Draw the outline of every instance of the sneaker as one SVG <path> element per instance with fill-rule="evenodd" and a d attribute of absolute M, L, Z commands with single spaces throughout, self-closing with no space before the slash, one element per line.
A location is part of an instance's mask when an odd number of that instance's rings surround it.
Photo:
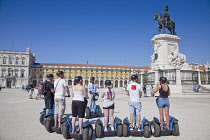
<path fill-rule="evenodd" d="M 133 127 L 130 127 L 131 132 L 133 129 L 134 131 Z"/>
<path fill-rule="evenodd" d="M 137 131 L 141 131 L 140 127 L 139 129 L 138 127 Z"/>
<path fill-rule="evenodd" d="M 114 131 L 114 127 L 111 127 L 111 131 Z"/>
<path fill-rule="evenodd" d="M 107 128 L 104 128 L 104 131 L 107 131 Z"/>

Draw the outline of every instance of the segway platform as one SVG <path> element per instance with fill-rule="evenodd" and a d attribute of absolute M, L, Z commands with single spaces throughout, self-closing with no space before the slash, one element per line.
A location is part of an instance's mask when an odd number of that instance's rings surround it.
<path fill-rule="evenodd" d="M 179 128 L 178 121 L 175 117 L 171 116 L 170 117 L 169 129 L 165 129 L 161 130 L 160 123 L 159 119 L 155 117 L 154 117 L 152 122 L 151 123 L 150 128 L 153 135 L 153 136 L 157 137 L 161 135 L 169 135 L 178 136 L 179 134 Z M 166 126 L 166 122 L 164 122 L 164 126 Z"/>
<path fill-rule="evenodd" d="M 141 124 L 140 129 L 139 131 L 138 128 L 135 126 L 132 131 L 131 129 L 130 131 L 130 126 L 129 128 L 130 123 L 127 117 L 123 120 L 123 136 L 127 137 L 128 135 L 135 136 L 145 136 L 143 137 L 148 138 L 150 135 L 149 125 L 149 121 L 144 117 Z M 134 121 L 136 119 L 135 117 Z M 135 124 L 136 125 L 136 121 Z"/>
<path fill-rule="evenodd" d="M 107 131 L 104 131 L 103 122 L 102 123 L 101 119 L 97 119 L 96 123 L 95 124 L 95 133 L 97 138 L 99 138 L 103 136 L 101 135 L 108 136 L 120 136 L 118 137 L 122 136 L 122 128 L 123 130 L 122 125 L 122 120 L 120 118 L 116 117 L 115 116 L 114 123 L 114 131 L 112 131 L 110 125 L 108 125 Z"/>
<path fill-rule="evenodd" d="M 99 105 L 96 105 L 96 101 L 98 100 L 99 96 L 98 91 L 97 93 L 93 93 L 93 102 L 91 107 L 87 106 L 85 109 L 85 118 L 88 119 L 94 117 L 101 117 L 102 115 L 102 111 Z"/>
<path fill-rule="evenodd" d="M 84 133 L 80 134 L 79 133 L 79 128 L 76 132 L 72 133 L 71 134 L 72 130 L 72 118 L 67 118 L 69 119 L 66 119 L 64 123 L 63 123 L 61 128 L 63 129 L 61 130 L 64 138 L 67 139 L 73 138 L 78 139 L 89 140 L 92 138 L 93 132 L 93 128 L 89 121 L 90 120 L 85 121 L 83 124 L 83 130 L 82 132 Z"/>
<path fill-rule="evenodd" d="M 52 126 L 52 131 L 57 132 L 55 133 L 60 133 L 61 135 L 61 128 L 53 127 Z"/>

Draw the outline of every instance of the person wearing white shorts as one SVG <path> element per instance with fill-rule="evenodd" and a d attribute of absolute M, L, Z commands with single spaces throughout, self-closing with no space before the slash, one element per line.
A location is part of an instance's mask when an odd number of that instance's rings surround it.
<path fill-rule="evenodd" d="M 134 112 L 136 112 L 137 120 L 137 125 L 138 131 L 140 131 L 140 127 L 141 115 L 141 110 L 142 104 L 141 106 L 140 98 L 142 95 L 142 86 L 136 82 L 138 82 L 138 77 L 137 75 L 133 75 L 132 74 L 131 79 L 133 82 L 127 86 L 127 90 L 126 94 L 130 96 L 130 99 L 128 103 L 129 107 L 130 115 L 130 130 L 133 130 L 135 126 L 134 126 L 133 122 L 134 124 Z"/>

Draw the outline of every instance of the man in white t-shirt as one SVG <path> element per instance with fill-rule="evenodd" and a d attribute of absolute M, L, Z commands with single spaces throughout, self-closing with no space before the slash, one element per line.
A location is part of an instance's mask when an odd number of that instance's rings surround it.
<path fill-rule="evenodd" d="M 98 86 L 96 83 L 94 83 L 95 78 L 93 77 L 90 78 L 90 83 L 88 85 L 89 101 L 89 105 L 90 109 L 92 109 L 93 101 L 93 93 L 96 93 Z"/>
<path fill-rule="evenodd" d="M 54 127 L 62 128 L 61 127 L 61 120 L 63 115 L 65 111 L 65 105 L 66 107 L 65 101 L 66 91 L 68 95 L 69 98 L 70 96 L 70 94 L 68 86 L 66 81 L 63 79 L 64 75 L 63 71 L 59 71 L 58 70 L 57 75 L 59 78 L 55 80 L 54 85 L 55 92 L 54 99 L 55 108 L 54 117 Z"/>
<path fill-rule="evenodd" d="M 142 86 L 136 82 L 138 82 L 138 76 L 136 75 L 132 75 L 131 78 L 132 81 L 134 81 L 127 86 L 127 90 L 126 94 L 130 96 L 130 99 L 128 103 L 129 107 L 130 115 L 130 130 L 133 130 L 135 126 L 133 125 L 134 119 L 134 111 L 136 111 L 137 120 L 137 124 L 136 124 L 139 132 L 140 130 L 141 114 L 141 103 L 140 99 L 142 95 Z"/>

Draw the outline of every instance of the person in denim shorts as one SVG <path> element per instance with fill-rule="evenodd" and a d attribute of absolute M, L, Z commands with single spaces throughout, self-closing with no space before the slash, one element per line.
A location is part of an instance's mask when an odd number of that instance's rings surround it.
<path fill-rule="evenodd" d="M 156 100 L 157 106 L 159 110 L 160 117 L 160 121 L 161 129 L 164 129 L 163 123 L 164 117 L 164 113 L 165 115 L 165 117 L 167 122 L 166 129 L 169 129 L 169 124 L 170 120 L 169 115 L 169 110 L 170 104 L 168 96 L 170 95 L 170 89 L 168 85 L 166 84 L 167 80 L 165 77 L 160 77 L 159 82 L 156 87 L 154 91 L 155 94 L 158 90 L 159 92 L 159 96 Z"/>

